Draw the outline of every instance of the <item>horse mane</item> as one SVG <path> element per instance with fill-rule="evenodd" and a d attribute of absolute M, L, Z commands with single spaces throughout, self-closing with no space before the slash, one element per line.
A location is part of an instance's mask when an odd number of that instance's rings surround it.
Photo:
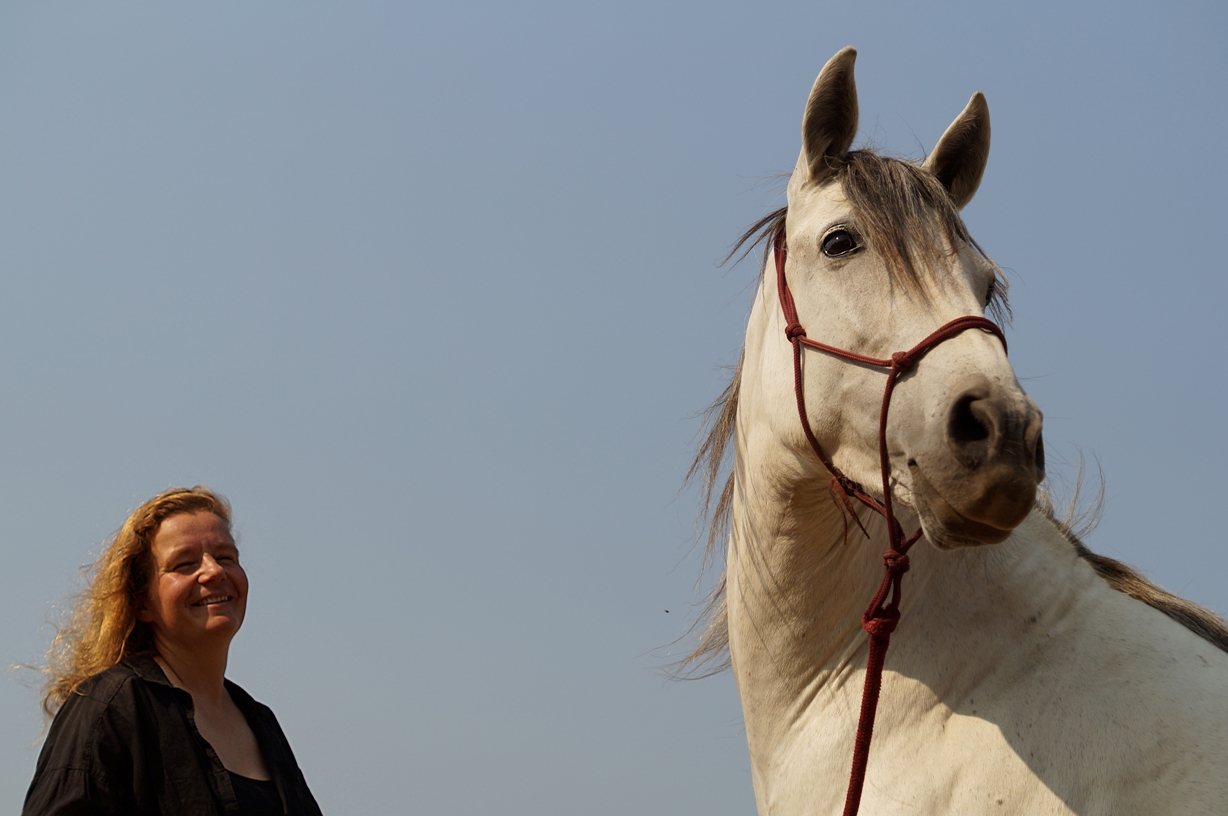
<path fill-rule="evenodd" d="M 1076 487 L 1076 497 L 1064 518 L 1058 518 L 1051 497 L 1044 490 L 1038 495 L 1037 510 L 1050 521 L 1075 550 L 1110 587 L 1158 610 L 1223 651 L 1228 652 L 1228 622 L 1211 610 L 1170 593 L 1147 580 L 1134 568 L 1117 560 L 1091 551 L 1081 539 L 1078 522 L 1073 516 L 1078 491 Z M 1098 509 L 1092 515 L 1098 515 Z"/>
<path fill-rule="evenodd" d="M 1011 312 L 1006 297 L 1006 282 L 999 269 L 971 237 L 955 205 L 938 180 L 915 164 L 863 150 L 851 151 L 837 170 L 836 180 L 843 182 L 845 195 L 856 212 L 866 241 L 882 255 L 890 278 L 925 296 L 920 261 L 937 258 L 962 244 L 973 246 L 991 265 L 995 273 L 986 310 L 1001 323 L 1009 323 Z M 702 573 L 726 558 L 734 488 L 734 473 L 725 466 L 735 432 L 743 358 L 741 353 L 728 385 L 703 414 L 703 439 L 684 479 L 684 486 L 700 478 L 700 530 L 705 539 Z M 1157 609 L 1221 649 L 1228 651 L 1228 624 L 1215 613 L 1157 587 L 1127 565 L 1089 550 L 1077 535 L 1071 519 L 1059 520 L 1047 495 L 1042 493 L 1037 506 L 1074 548 L 1110 586 Z M 718 674 L 730 667 L 725 571 L 722 566 L 716 583 L 703 602 L 702 610 L 691 631 L 697 634 L 695 649 L 672 665 L 674 676 L 696 679 Z M 758 220 L 739 237 L 722 263 L 739 262 L 758 246 L 762 246 L 761 280 L 768 267 L 774 234 L 786 224 L 787 205 Z"/>

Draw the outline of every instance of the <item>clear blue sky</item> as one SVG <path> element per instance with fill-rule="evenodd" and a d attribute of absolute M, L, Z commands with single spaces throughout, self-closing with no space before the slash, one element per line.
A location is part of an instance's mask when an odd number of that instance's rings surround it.
<path fill-rule="evenodd" d="M 857 46 L 863 139 L 893 153 L 920 157 L 978 88 L 989 97 L 995 144 L 981 192 L 964 214 L 975 237 L 1009 271 L 1017 320 L 1008 334 L 1015 370 L 1045 412 L 1051 474 L 1070 479 L 1080 453 L 1104 466 L 1108 500 L 1092 547 L 1139 566 L 1166 588 L 1228 613 L 1221 466 L 1228 452 L 1224 308 L 1228 165 L 1228 7 L 1216 2 L 966 4 L 820 3 L 93 3 L 7 2 L 0 11 L 0 511 L 7 581 L 0 599 L 0 663 L 37 663 L 82 566 L 137 503 L 168 486 L 206 482 L 232 499 L 253 589 L 247 621 L 232 650 L 231 676 L 276 710 L 326 813 L 747 815 L 754 807 L 739 706 L 731 678 L 668 684 L 658 671 L 695 612 L 694 494 L 677 492 L 706 406 L 736 358 L 756 270 L 713 266 L 743 227 L 776 206 L 797 154 L 802 106 L 819 67 L 844 44 Z M 0 679 L 0 810 L 18 810 L 41 742 L 36 678 L 17 670 Z"/>

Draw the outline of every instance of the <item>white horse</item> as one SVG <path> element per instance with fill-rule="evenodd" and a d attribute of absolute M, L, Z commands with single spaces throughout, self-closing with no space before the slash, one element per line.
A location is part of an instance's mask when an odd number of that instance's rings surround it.
<path fill-rule="evenodd" d="M 865 814 L 1228 814 L 1228 630 L 1216 615 L 1157 589 L 1117 562 L 1092 554 L 1048 510 L 1033 508 L 1044 466 L 1039 411 L 1021 389 L 998 338 L 988 331 L 967 329 L 933 347 L 898 381 L 885 423 L 890 488 L 904 533 L 923 531 L 904 582 L 902 616 L 888 652 L 861 805 Z M 882 578 L 888 526 L 881 516 L 846 501 L 817 450 L 876 501 L 884 501 L 878 445 L 884 371 L 811 348 L 802 352 L 804 408 L 818 449 L 807 440 L 794 391 L 794 359 L 775 274 L 762 275 L 741 361 L 696 463 L 712 493 L 730 440 L 735 462 L 716 509 L 713 531 L 729 527 L 725 571 L 708 610 L 704 637 L 690 660 L 693 669 L 731 664 L 742 700 L 756 799 L 761 815 L 840 813 L 848 781 L 868 650 L 861 617 Z M 788 253 L 783 268 L 808 338 L 871 357 L 887 358 L 960 316 L 980 316 L 1003 294 L 998 271 L 968 235 L 957 212 L 976 192 L 987 159 L 990 127 L 984 96 L 976 94 L 921 167 L 850 148 L 858 124 L 852 49 L 842 50 L 822 69 L 804 111 L 801 156 L 788 186 L 788 206 L 751 229 L 741 243 L 780 232 Z"/>

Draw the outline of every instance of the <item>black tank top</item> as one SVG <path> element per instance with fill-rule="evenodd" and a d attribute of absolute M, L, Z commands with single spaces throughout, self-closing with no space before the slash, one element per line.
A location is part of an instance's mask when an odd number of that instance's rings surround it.
<path fill-rule="evenodd" d="M 282 816 L 283 812 L 282 803 L 275 784 L 270 780 L 256 780 L 227 771 L 239 806 L 239 810 L 242 816 Z"/>

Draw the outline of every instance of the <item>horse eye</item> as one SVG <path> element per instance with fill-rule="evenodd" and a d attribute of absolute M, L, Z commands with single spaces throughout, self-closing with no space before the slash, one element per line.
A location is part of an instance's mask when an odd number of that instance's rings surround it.
<path fill-rule="evenodd" d="M 851 233 L 846 230 L 840 229 L 832 232 L 823 238 L 821 247 L 824 254 L 832 258 L 844 256 L 860 248 Z"/>

